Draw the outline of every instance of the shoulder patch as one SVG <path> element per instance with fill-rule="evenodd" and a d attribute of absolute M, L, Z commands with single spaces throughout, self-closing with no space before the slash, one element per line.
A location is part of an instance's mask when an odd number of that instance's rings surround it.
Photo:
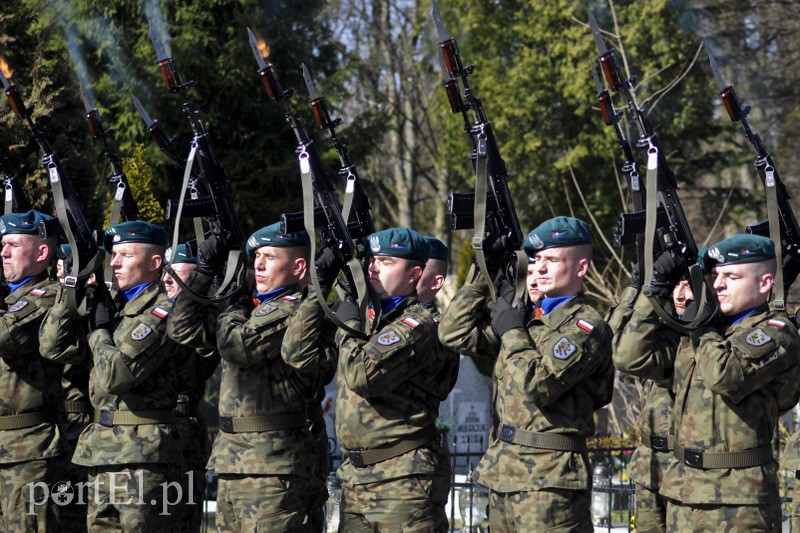
<path fill-rule="evenodd" d="M 420 325 L 420 321 L 412 317 L 407 317 L 402 320 L 402 324 L 403 323 L 412 328 L 416 328 Z"/>
<path fill-rule="evenodd" d="M 389 346 L 394 344 L 400 341 L 401 337 L 393 330 L 389 330 L 377 337 L 377 343 L 383 346 Z"/>
<path fill-rule="evenodd" d="M 553 349 L 553 353 L 554 357 L 561 360 L 565 360 L 572 356 L 576 351 L 577 347 L 568 340 L 567 337 L 563 337 L 555 343 Z"/>
<path fill-rule="evenodd" d="M 255 312 L 254 311 L 254 316 L 259 316 L 257 317 L 265 316 L 277 310 L 277 307 L 268 304 L 263 307 Z"/>
<path fill-rule="evenodd" d="M 28 305 L 28 301 L 24 300 L 19 300 L 9 308 L 8 311 L 10 313 L 16 312 L 22 309 Z"/>
<path fill-rule="evenodd" d="M 584 319 L 579 319 L 576 324 L 578 327 L 588 333 L 590 333 L 593 331 L 594 327 L 591 323 Z"/>
<path fill-rule="evenodd" d="M 298 299 L 297 297 L 289 295 L 286 295 L 279 298 L 282 300 L 289 301 L 294 301 Z"/>
<path fill-rule="evenodd" d="M 41 288 L 38 288 L 31 290 L 28 294 L 39 297 L 44 295 L 46 294 L 46 290 Z"/>
<path fill-rule="evenodd" d="M 749 345 L 757 347 L 762 346 L 772 340 L 761 328 L 757 328 L 746 336 L 745 340 Z"/>
<path fill-rule="evenodd" d="M 168 315 L 168 311 L 162 308 L 158 307 L 156 307 L 150 312 L 154 315 L 158 317 L 163 319 L 164 318 Z"/>
<path fill-rule="evenodd" d="M 780 328 L 784 328 L 786 325 L 786 323 L 782 321 L 775 319 L 771 319 L 766 323 L 772 326 Z"/>
<path fill-rule="evenodd" d="M 152 328 L 141 322 L 138 326 L 131 331 L 131 339 L 136 341 L 140 341 L 146 338 L 153 331 Z"/>

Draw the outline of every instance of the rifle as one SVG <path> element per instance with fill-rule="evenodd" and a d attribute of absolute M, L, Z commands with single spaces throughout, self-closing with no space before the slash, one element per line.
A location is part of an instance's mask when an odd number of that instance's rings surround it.
<path fill-rule="evenodd" d="M 248 39 L 259 69 L 267 94 L 272 101 L 282 104 L 286 119 L 295 134 L 298 144 L 296 149 L 303 184 L 305 229 L 311 236 L 316 228 L 323 246 L 331 248 L 342 263 L 348 267 L 344 271 L 348 286 L 355 289 L 361 312 L 362 319 L 366 314 L 367 304 L 372 303 L 376 316 L 380 316 L 380 303 L 366 277 L 363 265 L 357 260 L 357 249 L 351 232 L 336 198 L 333 186 L 314 144 L 297 115 L 293 112 L 289 99 L 295 91 L 291 88 L 284 90 L 281 86 L 274 65 L 266 60 L 252 31 L 248 27 Z M 365 239 L 374 229 L 369 213 L 369 204 L 362 202 L 359 209 L 350 211 L 352 216 L 360 213 L 358 236 Z M 326 314 L 338 325 L 354 335 L 364 337 L 366 332 L 354 330 L 339 321 L 321 298 L 320 302 Z M 322 113 L 323 122 L 332 123 L 320 103 L 314 110 Z M 319 291 L 319 284 L 315 268 L 310 268 L 314 288 Z M 283 229 L 289 229 L 286 218 L 282 217 Z M 312 256 L 316 240 L 312 238 Z M 317 208 L 322 216 L 314 215 Z M 356 183 L 349 182 L 354 188 Z M 311 95 L 314 100 L 315 90 Z M 354 170 L 349 163 L 350 171 Z M 368 324 L 368 320 L 361 323 Z"/>
<path fill-rule="evenodd" d="M 105 254 L 97 247 L 93 232 L 88 224 L 80 207 L 74 187 L 61 167 L 55 152 L 44 133 L 34 121 L 32 117 L 33 106 L 26 106 L 19 93 L 17 86 L 9 81 L 1 71 L 0 76 L 11 108 L 16 115 L 26 120 L 30 130 L 43 153 L 42 164 L 47 170 L 59 222 L 73 251 L 73 264 L 70 272 L 65 274 L 64 285 L 71 314 L 83 317 L 86 313 L 86 300 L 76 295 L 76 287 L 85 283 L 89 275 L 96 272 L 99 285 L 104 285 L 100 268 Z M 41 224 L 39 230 L 41 238 L 54 237 L 53 230 Z"/>
<path fill-rule="evenodd" d="M 91 96 L 84 85 L 83 81 L 79 79 L 82 99 L 86 110 L 86 116 L 89 128 L 93 138 L 102 142 L 104 153 L 112 168 L 112 176 L 108 179 L 112 189 L 113 205 L 109 226 L 116 225 L 120 217 L 120 213 L 124 215 L 126 220 L 135 220 L 139 218 L 137 205 L 133 195 L 119 156 L 114 150 L 109 141 L 111 130 L 103 128 L 99 113 L 94 104 Z"/>
<path fill-rule="evenodd" d="M 615 231 L 615 243 L 624 243 L 637 241 L 639 233 L 644 232 L 645 288 L 650 286 L 652 278 L 652 263 L 655 250 L 682 256 L 695 295 L 700 295 L 698 316 L 691 322 L 679 321 L 664 310 L 655 299 L 651 298 L 653 307 L 660 317 L 677 329 L 687 331 L 707 323 L 716 313 L 716 299 L 700 268 L 697 264 L 698 248 L 677 194 L 678 186 L 655 132 L 644 110 L 639 106 L 633 93 L 636 83 L 635 77 L 624 78 L 614 52 L 607 48 L 593 13 L 588 11 L 589 23 L 599 54 L 599 61 L 606 81 L 613 91 L 625 97 L 627 115 L 636 122 L 640 136 L 636 146 L 647 151 L 647 178 L 643 193 L 639 192 L 639 203 L 644 199 L 644 209 L 634 213 L 624 213 L 620 215 L 620 223 Z M 626 160 L 632 155 L 625 153 Z"/>
<path fill-rule="evenodd" d="M 25 194 L 20 181 L 17 169 L 11 163 L 10 159 L 3 154 L 0 158 L 0 168 L 3 174 L 3 186 L 5 193 L 5 203 L 4 214 L 8 214 L 14 212 L 26 212 L 31 209 L 31 205 Z"/>
<path fill-rule="evenodd" d="M 716 82 L 720 88 L 720 97 L 731 122 L 741 122 L 746 137 L 755 150 L 756 155 L 754 165 L 767 190 L 769 219 L 747 227 L 747 232 L 772 238 L 776 243 L 780 240 L 779 263 L 782 267 L 778 272 L 783 278 L 782 291 L 787 291 L 800 273 L 800 227 L 789 202 L 790 196 L 780 177 L 771 155 L 766 149 L 758 133 L 752 131 L 746 118 L 752 109 L 749 105 L 743 107 L 739 101 L 732 84 L 726 84 L 718 69 L 715 58 L 708 52 L 710 64 Z M 783 294 L 778 293 L 774 301 L 776 305 L 783 305 Z M 776 274 L 775 284 L 781 288 L 780 280 Z M 778 226 L 772 227 L 776 221 Z"/>
<path fill-rule="evenodd" d="M 188 97 L 188 90 L 194 85 L 194 81 L 182 82 L 173 57 L 167 55 L 155 27 L 151 22 L 150 34 L 158 59 L 158 65 L 168 91 L 172 94 L 179 93 L 183 100 L 183 110 L 190 123 L 193 133 L 190 155 L 187 159 L 182 195 L 176 215 L 176 222 L 173 237 L 173 247 L 178 244 L 179 222 L 185 204 L 184 195 L 189 185 L 195 156 L 198 160 L 202 180 L 208 196 L 198 202 L 190 204 L 195 216 L 203 215 L 208 219 L 212 233 L 223 237 L 231 251 L 228 260 L 227 272 L 215 299 L 223 299 L 229 296 L 228 289 L 233 287 L 233 282 L 238 281 L 238 288 L 242 288 L 243 263 L 241 261 L 241 253 L 245 240 L 243 230 L 236 215 L 224 171 L 217 156 L 212 140 L 202 121 L 199 110 L 193 106 Z M 178 280 L 179 284 L 196 300 L 211 301 L 196 294 Z M 153 133 L 150 123 L 147 128 Z M 202 238 L 202 232 L 197 238 Z"/>
<path fill-rule="evenodd" d="M 528 260 L 523 253 L 516 253 L 522 246 L 524 238 L 508 186 L 508 174 L 491 125 L 485 112 L 482 101 L 470 87 L 468 79 L 475 69 L 474 64 L 464 68 L 456 40 L 446 33 L 437 2 L 433 0 L 431 14 L 439 35 L 440 63 L 446 80 L 443 84 L 453 113 L 461 113 L 464 123 L 464 128 L 472 141 L 473 149 L 470 157 L 476 174 L 476 191 L 469 193 L 450 193 L 448 200 L 447 210 L 451 217 L 451 230 L 474 229 L 473 244 L 481 270 L 487 281 L 493 299 L 495 295 L 494 283 L 487 271 L 483 247 L 486 241 L 502 241 L 504 258 L 507 265 L 512 255 L 516 255 L 517 298 L 525 294 L 524 283 Z"/>

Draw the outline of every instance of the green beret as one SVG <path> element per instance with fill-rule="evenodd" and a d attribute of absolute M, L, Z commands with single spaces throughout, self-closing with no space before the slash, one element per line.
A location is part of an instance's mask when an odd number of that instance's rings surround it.
<path fill-rule="evenodd" d="M 558 216 L 542 223 L 528 234 L 524 244 L 523 249 L 529 257 L 533 257 L 537 252 L 549 248 L 591 244 L 592 240 L 591 232 L 588 225 L 584 221 L 574 218 L 562 216 Z"/>
<path fill-rule="evenodd" d="M 64 260 L 72 255 L 71 244 L 59 244 L 56 250 L 56 254 L 59 259 Z"/>
<path fill-rule="evenodd" d="M 709 270 L 718 265 L 740 264 L 767 261 L 776 257 L 774 244 L 772 240 L 766 237 L 753 234 L 737 234 L 710 247 L 706 254 L 706 265 Z"/>
<path fill-rule="evenodd" d="M 0 235 L 13 234 L 41 235 L 40 230 L 40 224 L 44 224 L 44 237 L 50 237 L 59 235 L 61 231 L 60 225 L 57 218 L 34 210 L 31 210 L 24 213 L 10 213 L 0 217 Z"/>
<path fill-rule="evenodd" d="M 708 264 L 708 258 L 707 254 L 709 249 L 703 246 L 698 246 L 698 256 L 696 262 L 696 264 L 700 266 L 702 271 L 707 274 L 710 272 Z"/>
<path fill-rule="evenodd" d="M 396 257 L 425 263 L 430 258 L 430 246 L 423 236 L 411 229 L 402 227 L 395 227 L 374 233 L 368 237 L 365 246 L 369 246 L 369 250 L 365 250 L 368 254 L 388 256 Z"/>
<path fill-rule="evenodd" d="M 170 264 L 184 263 L 197 264 L 197 257 L 187 255 L 187 249 L 186 244 L 178 244 L 173 254 L 173 247 L 168 248 L 165 253 L 165 263 Z"/>
<path fill-rule="evenodd" d="M 154 244 L 167 246 L 167 236 L 165 230 L 160 226 L 144 221 L 137 220 L 135 221 L 127 221 L 116 225 L 106 230 L 103 239 L 103 247 L 109 252 L 115 244 L 128 243 L 133 243 Z"/>
<path fill-rule="evenodd" d="M 424 240 L 428 243 L 430 252 L 429 259 L 438 259 L 447 262 L 449 261 L 450 254 L 449 247 L 442 241 L 437 238 L 425 235 Z"/>
<path fill-rule="evenodd" d="M 253 233 L 246 242 L 246 252 L 248 256 L 253 257 L 256 249 L 265 246 L 283 247 L 310 246 L 310 236 L 304 231 L 284 234 L 280 232 L 281 222 L 277 222 L 260 229 Z"/>

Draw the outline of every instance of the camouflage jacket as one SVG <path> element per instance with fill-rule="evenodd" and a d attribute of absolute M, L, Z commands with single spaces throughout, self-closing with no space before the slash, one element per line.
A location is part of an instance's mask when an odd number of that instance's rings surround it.
<path fill-rule="evenodd" d="M 685 448 L 724 453 L 737 452 L 770 445 L 779 414 L 797 403 L 800 363 L 800 336 L 785 314 L 774 312 L 764 306 L 721 333 L 713 328 L 698 329 L 691 336 L 691 349 L 682 345 L 675 358 L 673 425 L 677 443 Z M 690 504 L 748 505 L 774 503 L 779 499 L 776 461 L 771 461 L 756 467 L 703 469 L 690 467 L 681 461 L 672 460 L 664 476 L 660 491 L 664 496 Z"/>
<path fill-rule="evenodd" d="M 42 358 L 39 353 L 39 327 L 48 309 L 53 305 L 57 286 L 46 279 L 41 278 L 32 280 L 5 297 L 6 310 L 0 310 L 0 416 L 47 411 L 52 414 L 52 421 L 25 428 L 0 430 L 0 465 L 57 456 L 66 453 L 67 449 L 55 416 L 62 396 L 60 380 L 61 367 Z"/>
<path fill-rule="evenodd" d="M 609 323 L 615 331 L 612 355 L 615 366 L 620 371 L 641 378 L 644 393 L 639 426 L 640 433 L 664 437 L 674 436 L 671 427 L 671 414 L 673 402 L 671 391 L 674 357 L 677 345 L 681 342 L 689 343 L 689 337 L 680 335 L 660 321 L 647 298 L 643 296 L 636 297 L 633 305 L 629 305 L 629 298 L 623 296 L 623 300 L 609 317 Z M 672 457 L 672 451 L 655 451 L 650 447 L 640 444 L 633 453 L 629 467 L 630 477 L 637 483 L 653 491 L 658 491 L 664 473 Z"/>
<path fill-rule="evenodd" d="M 298 287 L 263 303 L 254 308 L 250 301 L 234 304 L 220 315 L 217 333 L 218 348 L 222 361 L 222 379 L 220 389 L 219 412 L 221 417 L 247 417 L 289 414 L 305 415 L 308 399 L 314 392 L 314 380 L 287 365 L 281 357 L 282 346 L 290 318 L 297 311 L 306 292 Z M 290 474 L 306 478 L 311 476 L 313 468 L 311 440 L 307 427 L 256 432 L 230 433 L 220 431 L 215 441 L 208 467 L 220 474 L 244 474 L 269 475 Z"/>
<path fill-rule="evenodd" d="M 86 318 L 70 316 L 64 288 L 58 285 L 54 304 L 45 317 L 40 326 L 40 340 L 39 349 L 42 357 L 62 365 L 61 384 L 64 396 L 64 402 L 69 402 L 75 406 L 65 406 L 60 410 L 59 417 L 68 442 L 74 445 L 80 434 L 91 421 L 91 405 L 89 395 L 89 377 L 92 366 L 92 355 L 87 342 L 88 326 Z M 81 413 L 76 412 L 76 407 L 85 411 Z"/>
<path fill-rule="evenodd" d="M 178 347 L 166 334 L 166 321 L 171 303 L 157 282 L 152 283 L 116 312 L 114 332 L 103 329 L 94 330 L 89 337 L 94 363 L 90 376 L 90 396 L 95 412 L 113 411 L 174 410 L 177 398 L 169 365 Z M 73 459 L 74 463 L 86 466 L 98 466 L 112 464 L 165 463 L 180 464 L 180 451 L 176 443 L 173 425 L 167 423 L 107 426 L 93 422 L 80 436 Z"/>
<path fill-rule="evenodd" d="M 339 349 L 336 408 L 336 434 L 339 444 L 346 450 L 370 449 L 393 445 L 424 428 L 433 426 L 438 416 L 440 402 L 446 399 L 456 382 L 459 362 L 458 355 L 442 346 L 437 339 L 437 324 L 429 312 L 410 295 L 384 316 L 380 316 L 374 333 L 369 339 L 356 339 L 340 328 L 335 335 Z M 340 475 L 351 482 L 361 484 L 416 475 L 449 475 L 449 465 L 446 453 L 437 441 L 432 444 L 366 467 L 354 467 L 347 458 L 340 467 Z"/>
<path fill-rule="evenodd" d="M 215 352 L 217 347 L 216 335 L 218 319 L 222 306 L 213 304 L 206 305 L 200 304 L 182 291 L 177 297 L 167 320 L 167 333 L 170 338 L 180 344 L 204 350 L 204 353 Z M 210 277 L 195 270 L 191 274 L 187 285 L 193 290 L 201 294 L 206 294 L 210 291 L 213 279 Z"/>
<path fill-rule="evenodd" d="M 474 479 L 498 492 L 511 492 L 554 488 L 587 490 L 592 482 L 587 454 L 529 447 L 500 440 L 497 428 L 498 424 L 508 424 L 527 431 L 587 436 L 594 433 L 593 412 L 610 402 L 613 385 L 613 366 L 611 360 L 611 330 L 599 314 L 578 295 L 541 317 L 527 321 L 527 330 L 515 329 L 503 335 L 493 373 L 495 422 L 490 439 L 489 448 L 476 468 Z M 489 288 L 478 278 L 463 287 L 453 300 L 440 324 L 440 337 L 446 345 L 473 355 L 492 355 L 491 347 L 497 345 L 497 335 L 491 327 L 485 299 Z"/>

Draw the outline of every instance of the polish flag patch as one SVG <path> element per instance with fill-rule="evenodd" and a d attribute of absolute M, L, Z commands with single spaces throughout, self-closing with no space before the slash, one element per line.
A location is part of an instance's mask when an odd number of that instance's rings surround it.
<path fill-rule="evenodd" d="M 770 319 L 767 323 L 770 325 L 780 328 L 784 328 L 786 324 L 782 321 L 774 319 Z"/>
<path fill-rule="evenodd" d="M 579 319 L 576 325 L 583 330 L 588 333 L 590 333 L 593 331 L 594 327 L 592 324 L 587 321 L 583 319 Z"/>
<path fill-rule="evenodd" d="M 158 317 L 163 319 L 164 318 L 168 315 L 168 311 L 163 309 L 159 307 L 156 307 L 150 312 L 154 315 Z"/>
<path fill-rule="evenodd" d="M 283 296 L 279 299 L 286 301 L 293 301 L 297 300 L 297 297 L 289 295 L 285 295 L 287 296 Z"/>
<path fill-rule="evenodd" d="M 403 323 L 412 328 L 417 328 L 420 324 L 420 322 L 416 319 L 411 317 L 407 317 L 402 320 Z"/>
<path fill-rule="evenodd" d="M 30 291 L 29 294 L 35 296 L 42 296 L 46 294 L 46 291 L 43 289 L 38 288 Z"/>

